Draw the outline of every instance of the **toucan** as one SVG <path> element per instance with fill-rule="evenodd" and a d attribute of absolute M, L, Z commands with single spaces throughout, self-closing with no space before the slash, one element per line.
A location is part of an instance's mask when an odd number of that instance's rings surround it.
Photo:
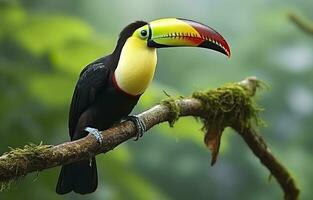
<path fill-rule="evenodd" d="M 157 63 L 157 48 L 186 46 L 193 47 L 198 47 L 210 49 L 220 52 L 230 58 L 230 49 L 225 39 L 216 31 L 208 26 L 192 20 L 177 18 L 164 18 L 149 22 L 137 21 L 126 26 L 121 32 L 115 48 L 112 53 L 93 62 L 85 67 L 81 72 L 74 91 L 70 108 L 68 126 L 71 141 L 80 139 L 90 134 L 94 135 L 99 143 L 102 144 L 102 136 L 98 130 L 105 130 L 124 119 L 132 121 L 136 126 L 138 131 L 136 138 L 137 139 L 141 136 L 145 130 L 145 123 L 136 116 L 128 116 L 153 79 Z M 95 157 L 90 159 L 63 165 L 59 177 L 56 188 L 57 194 L 65 194 L 72 191 L 76 193 L 83 194 L 91 193 L 96 190 L 98 183 L 97 171 Z"/>

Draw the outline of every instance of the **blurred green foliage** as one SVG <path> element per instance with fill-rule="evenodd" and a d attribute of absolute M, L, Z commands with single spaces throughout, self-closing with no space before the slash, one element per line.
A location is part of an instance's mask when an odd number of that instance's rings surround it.
<path fill-rule="evenodd" d="M 257 0 L 236 2 L 228 0 L 213 1 L 199 0 L 191 5 L 191 1 L 137 0 L 129 2 L 120 0 L 112 1 L 91 1 L 75 0 L 61 1 L 35 0 L 19 1 L 0 0 L 0 149 L 2 153 L 8 150 L 8 146 L 19 147 L 29 142 L 36 143 L 57 144 L 68 140 L 67 129 L 67 117 L 71 95 L 80 71 L 84 66 L 96 59 L 109 53 L 113 50 L 119 31 L 130 22 L 140 19 L 147 20 L 171 16 L 189 18 L 208 24 L 220 31 L 230 42 L 233 56 L 229 61 L 223 56 L 215 53 L 197 49 L 163 49 L 159 51 L 158 67 L 154 83 L 145 94 L 134 112 L 139 112 L 157 103 L 165 97 L 163 90 L 172 95 L 188 95 L 193 91 L 199 89 L 213 88 L 228 82 L 238 81 L 250 75 L 255 75 L 271 84 L 271 90 L 265 92 L 260 101 L 266 110 L 263 116 L 270 126 L 260 130 L 275 154 L 290 170 L 295 177 L 301 189 L 301 199 L 311 199 L 313 180 L 312 168 L 313 160 L 312 153 L 313 137 L 310 133 L 313 127 L 311 121 L 313 114 L 313 39 L 302 33 L 287 20 L 286 13 L 290 10 L 297 9 L 313 20 L 313 2 L 305 0 L 293 1 L 278 0 L 274 2 Z M 210 155 L 202 143 L 201 124 L 193 119 L 180 119 L 173 129 L 164 124 L 156 127 L 138 142 L 129 141 L 105 155 L 98 156 L 99 186 L 98 191 L 89 196 L 81 196 L 74 194 L 63 196 L 56 195 L 54 191 L 59 169 L 50 169 L 38 174 L 32 174 L 12 184 L 10 190 L 0 193 L 0 199 L 45 199 L 49 200 L 64 199 L 143 199 L 278 199 L 283 196 L 275 180 L 267 181 L 268 171 L 261 165 L 238 136 L 229 130 L 223 135 L 222 149 L 218 162 L 214 167 L 209 167 Z"/>

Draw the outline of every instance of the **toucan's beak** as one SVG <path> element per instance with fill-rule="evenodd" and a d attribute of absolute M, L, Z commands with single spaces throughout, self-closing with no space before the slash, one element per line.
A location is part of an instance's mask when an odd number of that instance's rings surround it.
<path fill-rule="evenodd" d="M 148 46 L 158 48 L 167 47 L 184 46 L 199 47 L 211 49 L 222 53 L 230 57 L 230 50 L 229 46 L 223 37 L 217 32 L 211 28 L 207 26 L 197 22 L 190 20 L 174 18 L 166 18 L 153 21 L 149 23 L 150 33 L 150 37 L 148 41 Z"/>

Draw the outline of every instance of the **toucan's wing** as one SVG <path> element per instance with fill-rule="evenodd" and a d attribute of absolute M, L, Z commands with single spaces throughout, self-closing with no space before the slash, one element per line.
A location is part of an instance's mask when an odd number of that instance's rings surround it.
<path fill-rule="evenodd" d="M 101 90 L 105 88 L 109 77 L 110 71 L 109 67 L 105 66 L 104 62 L 97 61 L 84 68 L 80 75 L 80 77 L 76 85 L 71 104 L 70 108 L 69 117 L 69 133 L 71 138 L 73 137 L 78 121 L 83 112 L 87 110 L 89 106 L 93 104 L 97 95 Z"/>

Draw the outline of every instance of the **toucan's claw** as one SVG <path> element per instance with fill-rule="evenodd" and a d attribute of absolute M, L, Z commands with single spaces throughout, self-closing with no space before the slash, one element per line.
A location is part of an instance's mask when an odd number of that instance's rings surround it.
<path fill-rule="evenodd" d="M 137 130 L 136 138 L 133 140 L 136 141 L 141 137 L 142 137 L 144 133 L 146 130 L 146 125 L 144 121 L 140 118 L 137 116 L 130 116 L 126 117 L 126 120 L 132 121 L 135 125 Z"/>
<path fill-rule="evenodd" d="M 103 137 L 101 133 L 98 129 L 89 127 L 87 127 L 83 130 L 87 131 L 87 132 L 95 137 L 97 141 L 100 145 L 101 147 L 103 143 Z"/>

